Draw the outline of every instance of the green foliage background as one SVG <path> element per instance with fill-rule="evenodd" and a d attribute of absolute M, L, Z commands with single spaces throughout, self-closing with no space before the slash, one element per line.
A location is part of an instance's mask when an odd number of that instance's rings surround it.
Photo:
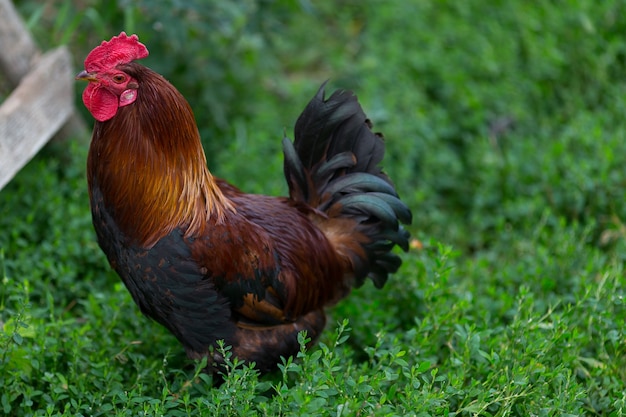
<path fill-rule="evenodd" d="M 84 170 L 87 142 L 85 137 L 44 149 L 0 194 L 0 411 L 7 415 L 173 415 L 488 415 L 577 415 L 622 416 L 626 409 L 626 313 L 624 263 L 626 256 L 626 141 L 624 117 L 626 108 L 626 1 L 380 1 L 199 1 L 50 0 L 45 3 L 23 0 L 15 3 L 43 50 L 67 43 L 75 56 L 77 70 L 91 48 L 123 30 L 138 33 L 151 52 L 144 63 L 166 76 L 187 97 L 195 111 L 212 172 L 253 193 L 284 194 L 280 140 L 285 130 L 289 135 L 299 112 L 325 79 L 334 87 L 355 89 L 375 127 L 385 133 L 387 144 L 385 167 L 414 213 L 414 246 L 401 269 L 379 292 L 367 284 L 330 311 L 330 325 L 319 346 L 288 361 L 273 375 L 258 377 L 252 369 L 233 362 L 222 385 L 215 386 L 199 371 L 203 364 L 188 362 L 173 336 L 142 316 L 98 249 L 90 222 Z"/>

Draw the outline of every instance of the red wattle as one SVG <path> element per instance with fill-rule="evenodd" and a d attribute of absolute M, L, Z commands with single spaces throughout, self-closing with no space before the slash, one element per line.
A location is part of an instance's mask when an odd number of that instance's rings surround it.
<path fill-rule="evenodd" d="M 114 94 L 107 90 L 98 86 L 91 82 L 84 91 L 82 96 L 84 104 L 96 120 L 101 122 L 106 121 L 115 116 L 118 108 L 118 98 Z"/>

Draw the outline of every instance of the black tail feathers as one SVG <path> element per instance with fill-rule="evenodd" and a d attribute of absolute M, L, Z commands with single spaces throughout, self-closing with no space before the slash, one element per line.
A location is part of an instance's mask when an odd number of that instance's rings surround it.
<path fill-rule="evenodd" d="M 384 155 L 384 142 L 382 134 L 372 132 L 370 123 L 353 93 L 349 91 L 337 90 L 326 100 L 323 84 L 316 95 L 308 104 L 296 122 L 294 143 L 285 137 L 283 144 L 285 157 L 284 170 L 292 199 L 303 202 L 325 213 L 329 218 L 346 217 L 356 221 L 355 234 L 365 235 L 367 241 L 360 244 L 361 249 L 350 256 L 354 269 L 355 285 L 362 285 L 366 276 L 370 276 L 377 288 L 383 287 L 389 273 L 395 272 L 401 264 L 400 258 L 391 252 L 395 244 L 408 251 L 409 235 L 400 223 L 409 224 L 413 218 L 410 210 L 399 198 L 389 177 L 384 173 L 379 165 Z"/>

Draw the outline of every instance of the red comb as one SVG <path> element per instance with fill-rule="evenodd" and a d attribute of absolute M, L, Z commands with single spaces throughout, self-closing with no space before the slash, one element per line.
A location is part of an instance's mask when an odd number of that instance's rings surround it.
<path fill-rule="evenodd" d="M 121 32 L 119 36 L 115 36 L 109 41 L 104 41 L 90 52 L 84 61 L 85 69 L 89 72 L 96 72 L 100 70 L 112 68 L 120 64 L 129 63 L 134 60 L 147 57 L 149 53 L 145 45 L 139 42 L 137 35 L 127 36 L 125 32 Z"/>

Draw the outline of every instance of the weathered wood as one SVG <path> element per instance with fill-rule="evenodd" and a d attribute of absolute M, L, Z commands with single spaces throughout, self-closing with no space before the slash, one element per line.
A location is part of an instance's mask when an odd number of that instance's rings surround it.
<path fill-rule="evenodd" d="M 0 113 L 0 190 L 27 161 L 50 139 L 81 138 L 89 138 L 85 122 L 74 110 L 72 103 L 74 71 L 71 66 L 69 53 L 63 48 L 45 56 L 45 60 L 41 57 L 41 53 L 28 30 L 10 0 L 0 0 L 0 73 L 4 85 L 17 89 L 2 105 Z M 28 75 L 28 81 L 22 79 Z M 45 69 L 46 64 L 52 66 Z"/>
<path fill-rule="evenodd" d="M 17 86 L 22 78 L 28 73 L 34 60 L 39 54 L 38 48 L 35 43 L 20 17 L 17 13 L 10 0 L 0 0 L 0 70 L 6 77 L 9 82 L 12 86 Z"/>
<path fill-rule="evenodd" d="M 74 111 L 73 102 L 73 78 L 67 75 L 72 74 L 71 57 L 66 47 L 60 47 L 45 54 L 36 62 L 34 67 L 22 80 L 18 86 L 4 102 L 0 107 L 0 190 L 68 120 Z"/>

